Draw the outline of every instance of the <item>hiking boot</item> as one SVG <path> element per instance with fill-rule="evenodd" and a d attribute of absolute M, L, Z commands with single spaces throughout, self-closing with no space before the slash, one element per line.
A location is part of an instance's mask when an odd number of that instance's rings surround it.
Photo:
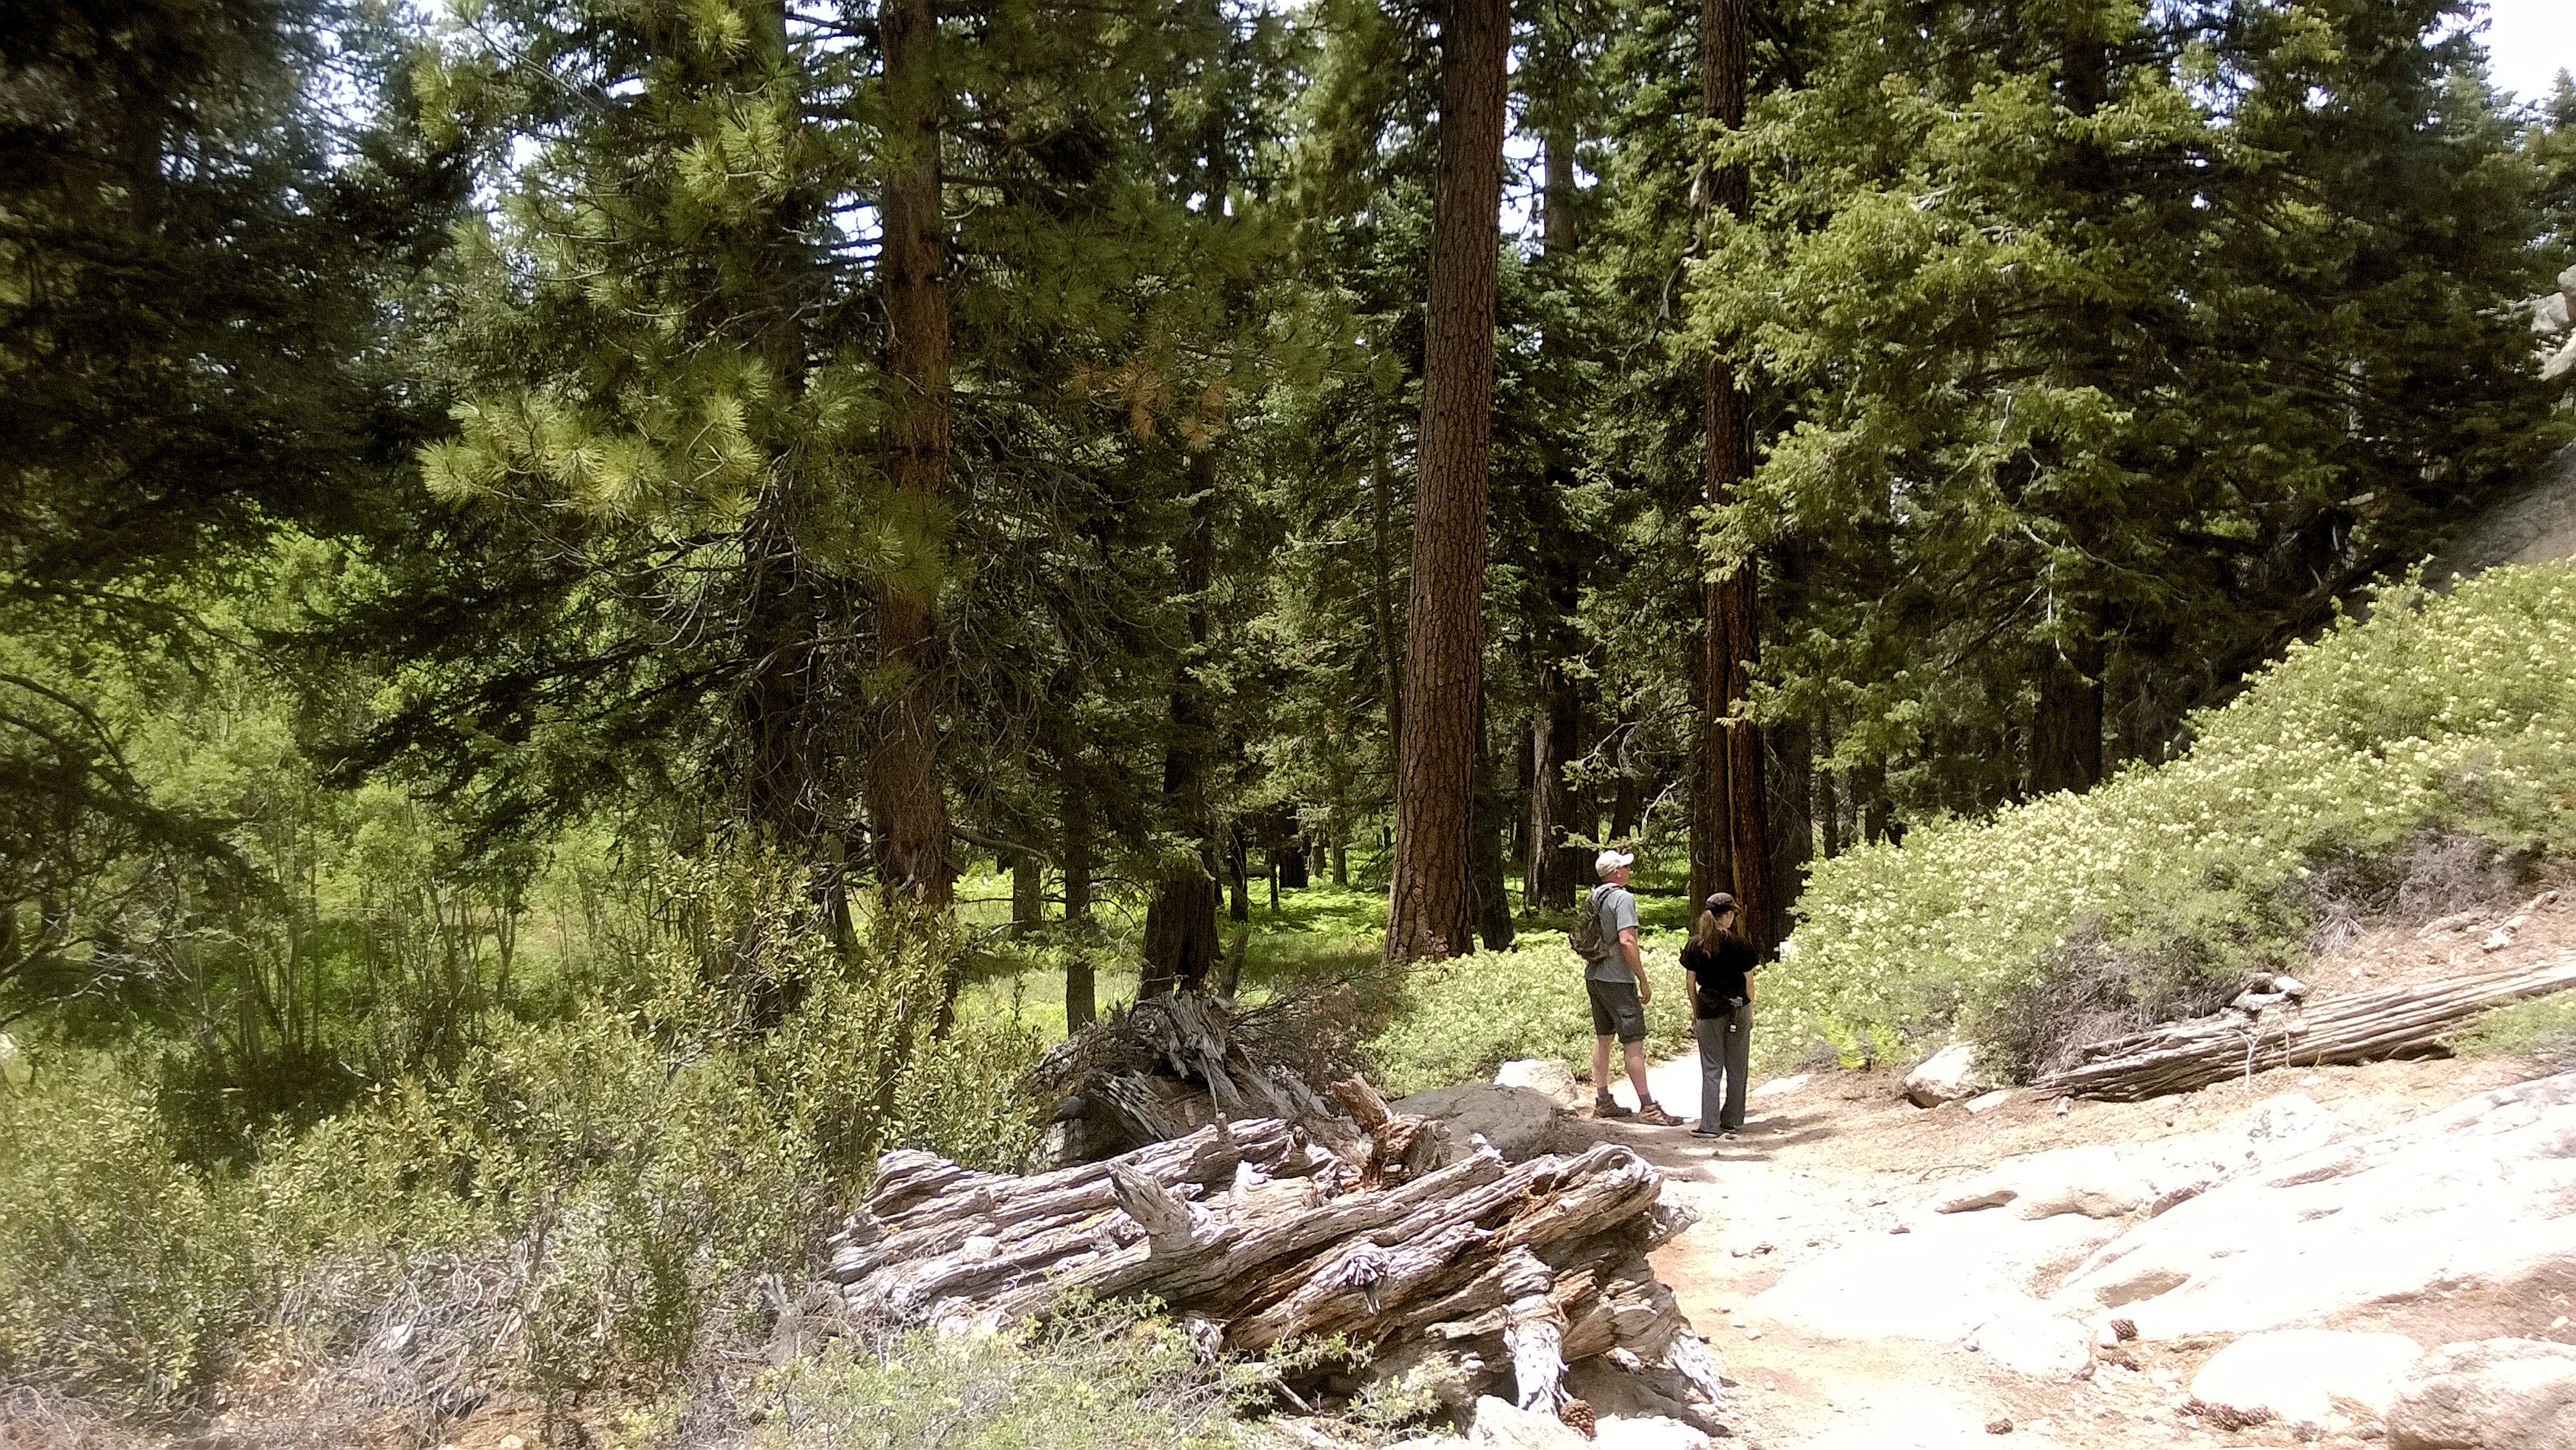
<path fill-rule="evenodd" d="M 1621 1105 L 1614 1099 L 1607 1097 L 1596 1098 L 1593 1113 L 1594 1117 L 1600 1119 L 1621 1119 L 1635 1116 L 1633 1111 Z"/>
<path fill-rule="evenodd" d="M 1681 1121 L 1665 1112 L 1658 1104 L 1649 1102 L 1635 1113 L 1635 1120 L 1641 1124 L 1653 1126 L 1678 1126 Z"/>

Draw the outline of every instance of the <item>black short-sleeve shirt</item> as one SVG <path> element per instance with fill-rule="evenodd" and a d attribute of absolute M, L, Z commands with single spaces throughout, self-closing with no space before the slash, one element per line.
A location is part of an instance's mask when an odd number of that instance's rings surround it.
<path fill-rule="evenodd" d="M 1694 936 L 1680 951 L 1680 964 L 1693 975 L 1703 1015 L 1717 1015 L 1748 998 L 1747 976 L 1758 964 L 1757 956 L 1748 939 L 1729 929 L 1721 932 L 1715 952 L 1703 949 Z"/>

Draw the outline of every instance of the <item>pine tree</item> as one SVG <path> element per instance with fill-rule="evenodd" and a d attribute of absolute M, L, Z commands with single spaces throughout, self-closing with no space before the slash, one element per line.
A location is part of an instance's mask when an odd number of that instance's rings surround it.
<path fill-rule="evenodd" d="M 1387 955 L 1398 962 L 1463 953 L 1470 947 L 1469 880 L 1482 661 L 1482 615 L 1497 259 L 1509 15 L 1500 0 L 1451 0 L 1442 32 L 1440 144 L 1425 332 L 1420 454 L 1404 669 L 1404 725 L 1395 787 L 1396 849 Z"/>

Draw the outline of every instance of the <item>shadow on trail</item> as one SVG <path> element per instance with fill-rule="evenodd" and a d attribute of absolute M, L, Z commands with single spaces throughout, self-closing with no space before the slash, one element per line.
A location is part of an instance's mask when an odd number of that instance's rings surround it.
<path fill-rule="evenodd" d="M 1658 1169 L 1686 1175 L 1703 1163 L 1765 1162 L 1781 1149 L 1831 1139 L 1840 1130 L 1829 1114 L 1819 1112 L 1770 1114 L 1751 1118 L 1735 1138 L 1695 1137 L 1689 1126 L 1655 1127 L 1617 1119 L 1573 1118 L 1568 1127 L 1587 1142 L 1618 1141 L 1627 1144 Z"/>

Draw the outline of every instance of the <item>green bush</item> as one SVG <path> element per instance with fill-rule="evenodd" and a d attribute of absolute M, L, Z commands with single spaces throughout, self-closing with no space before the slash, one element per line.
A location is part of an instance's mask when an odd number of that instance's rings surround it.
<path fill-rule="evenodd" d="M 1558 1058 L 1582 1073 L 1589 1070 L 1592 1036 L 1582 968 L 1559 932 L 1540 925 L 1525 932 L 1510 951 L 1488 951 L 1410 969 L 1396 1014 L 1365 1043 L 1390 1097 L 1488 1076 L 1503 1060 L 1526 1057 Z M 1658 1057 L 1681 1049 L 1692 1038 L 1675 939 L 1673 945 L 1645 944 L 1645 966 L 1655 992 L 1647 1011 L 1650 1051 Z"/>
<path fill-rule="evenodd" d="M 1169 1324 L 1099 1310 L 1039 1332 L 971 1338 L 914 1333 L 791 1363 L 765 1376 L 749 1403 L 756 1446 L 792 1450 L 1208 1450 L 1247 1442 L 1235 1410 L 1258 1379 L 1253 1366 L 1204 1363 L 1187 1336 Z"/>
<path fill-rule="evenodd" d="M 2382 591 L 2365 620 L 2346 622 L 2313 645 L 2296 646 L 2229 705 L 2194 718 L 2190 753 L 2158 767 L 2129 767 L 2087 795 L 2057 794 L 2004 809 L 1989 820 L 1930 822 L 1898 845 L 1861 847 L 1815 867 L 1788 959 L 1764 976 L 1767 1049 L 1792 1056 L 1821 1041 L 1853 1060 L 1954 1021 L 1971 1034 L 1999 1029 L 2027 1007 L 2053 962 L 2087 939 L 2136 968 L 2223 983 L 2250 965 L 2296 960 L 2314 913 L 2319 872 L 2397 853 L 2426 832 L 2468 832 L 2522 855 L 2564 853 L 2576 822 L 2576 569 L 2497 568 L 2442 596 L 2406 586 Z"/>
<path fill-rule="evenodd" d="M 2533 1054 L 2552 1067 L 2576 1066 L 2576 994 L 2562 993 L 2494 1009 L 2482 1014 L 2451 1045 L 2460 1055 L 2477 1057 Z"/>
<path fill-rule="evenodd" d="M 696 951 L 667 950 L 623 993 L 565 1021 L 488 1024 L 485 1044 L 444 1080 L 404 1077 L 300 1131 L 277 1127 L 237 1157 L 187 1153 L 147 1076 L 98 1054 L 55 1048 L 36 1087 L 0 1090 L 0 1177 L 12 1199 L 0 1222 L 0 1377 L 131 1410 L 164 1411 L 201 1396 L 241 1359 L 268 1352 L 330 1365 L 367 1351 L 395 1326 L 420 1396 L 503 1387 L 558 1391 L 666 1383 L 737 1330 L 728 1317 L 757 1309 L 748 1284 L 763 1272 L 802 1279 L 838 1204 L 851 1201 L 880 1149 L 912 1144 L 990 1168 L 1015 1165 L 1035 1137 L 1034 1115 L 1012 1090 L 1040 1044 L 1005 1024 L 966 1021 L 943 1035 L 935 1006 L 958 947 L 925 922 L 884 920 L 856 943 L 793 928 L 802 897 L 715 870 L 692 900 L 712 941 L 764 940 L 762 980 L 794 1004 L 755 1030 L 742 981 L 725 979 Z"/>

